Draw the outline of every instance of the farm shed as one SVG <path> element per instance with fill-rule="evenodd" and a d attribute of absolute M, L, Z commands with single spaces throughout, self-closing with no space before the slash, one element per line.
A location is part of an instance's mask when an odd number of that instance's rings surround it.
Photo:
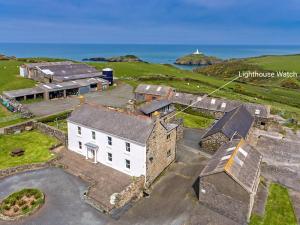
<path fill-rule="evenodd" d="M 148 101 L 166 99 L 170 99 L 174 93 L 174 89 L 170 87 L 161 85 L 154 85 L 140 84 L 135 90 L 135 97 L 137 101 Z"/>
<path fill-rule="evenodd" d="M 244 139 L 239 140 L 234 140 L 223 145 L 217 151 L 210 160 L 207 165 L 200 174 L 199 185 L 199 199 L 201 203 L 214 210 L 234 220 L 239 224 L 247 224 L 250 218 L 255 198 L 260 180 L 260 166 L 262 158 L 259 152 L 248 144 Z"/>
<path fill-rule="evenodd" d="M 214 124 L 213 124 L 211 128 L 207 130 L 201 138 L 200 146 L 204 149 L 211 152 L 215 152 L 221 145 L 234 139 L 240 139 L 242 138 L 247 139 L 251 129 L 254 122 L 254 118 L 253 117 L 244 105 L 242 105 L 224 114 L 224 116 Z"/>

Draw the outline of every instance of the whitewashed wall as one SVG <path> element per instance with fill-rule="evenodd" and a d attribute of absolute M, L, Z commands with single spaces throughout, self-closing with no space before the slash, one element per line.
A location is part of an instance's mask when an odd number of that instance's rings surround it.
<path fill-rule="evenodd" d="M 85 144 L 89 142 L 95 144 L 99 146 L 97 158 L 97 161 L 108 166 L 127 174 L 131 176 L 138 176 L 146 174 L 146 146 L 143 146 L 128 140 L 123 139 L 118 137 L 91 129 L 83 126 L 68 122 L 68 148 L 73 151 L 82 155 L 85 157 L 87 152 Z M 125 159 L 131 160 L 130 161 L 131 166 L 130 170 L 126 169 Z M 126 142 L 130 143 L 131 148 L 130 152 L 126 152 Z M 109 136 L 112 137 L 112 146 L 108 145 L 107 137 Z M 112 153 L 112 162 L 108 162 L 108 152 Z M 92 140 L 92 131 L 96 131 L 96 140 Z M 82 141 L 82 150 L 79 149 L 78 141 Z M 81 135 L 78 135 L 78 126 L 82 127 L 81 128 Z"/>

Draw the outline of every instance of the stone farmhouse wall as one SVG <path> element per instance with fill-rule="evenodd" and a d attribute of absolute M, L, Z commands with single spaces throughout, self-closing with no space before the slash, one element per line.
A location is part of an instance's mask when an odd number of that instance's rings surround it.
<path fill-rule="evenodd" d="M 199 144 L 200 144 L 201 148 L 202 148 L 210 153 L 215 153 L 216 150 L 219 149 L 220 146 L 229 141 L 230 141 L 228 137 L 227 137 L 223 134 L 219 132 L 209 136 L 202 139 Z"/>
<path fill-rule="evenodd" d="M 200 178 L 200 182 L 199 199 L 201 203 L 215 211 L 235 221 L 239 224 L 247 224 L 248 217 L 250 209 L 249 207 L 251 195 L 237 183 L 224 172 L 222 173 L 214 174 L 204 177 Z"/>
<path fill-rule="evenodd" d="M 132 201 L 137 200 L 143 196 L 143 192 L 144 188 L 145 178 L 144 176 L 141 176 L 137 178 L 133 182 L 122 191 L 121 192 L 117 194 L 116 198 L 115 207 L 118 208 L 123 206 L 128 203 Z"/>
<path fill-rule="evenodd" d="M 167 138 L 168 135 L 165 129 L 158 120 L 157 120 L 153 131 L 149 138 L 147 143 L 146 158 L 146 172 L 145 187 L 149 187 L 158 176 L 175 160 L 176 150 L 176 129 L 173 129 L 169 134 L 169 138 Z"/>

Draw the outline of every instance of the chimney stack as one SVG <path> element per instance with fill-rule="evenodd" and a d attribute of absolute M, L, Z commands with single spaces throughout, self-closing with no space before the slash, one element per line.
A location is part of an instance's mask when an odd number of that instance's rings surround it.
<path fill-rule="evenodd" d="M 127 112 L 134 113 L 136 112 L 136 101 L 134 99 L 130 99 L 132 100 L 129 100 L 126 106 L 126 108 Z"/>

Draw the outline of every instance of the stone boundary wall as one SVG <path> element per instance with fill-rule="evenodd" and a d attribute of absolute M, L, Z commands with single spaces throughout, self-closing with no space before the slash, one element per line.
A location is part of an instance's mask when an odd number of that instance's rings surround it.
<path fill-rule="evenodd" d="M 18 167 L 13 167 L 1 170 L 0 171 L 0 179 L 5 177 L 13 175 L 21 172 L 38 170 L 40 169 L 47 168 L 51 166 L 55 166 L 55 162 L 61 157 L 59 156 L 56 157 L 46 162 L 40 163 L 35 163 L 26 165 L 16 166 Z"/>
<path fill-rule="evenodd" d="M 2 128 L 3 131 L 1 132 L 4 134 L 13 134 L 19 132 L 25 131 L 28 128 L 32 129 L 34 125 L 35 121 L 34 120 L 30 120 L 25 122 L 24 122 L 9 126 Z"/>
<path fill-rule="evenodd" d="M 122 207 L 126 204 L 131 201 L 137 200 L 143 196 L 143 192 L 144 188 L 145 178 L 144 176 L 139 176 L 141 177 L 135 178 L 137 179 L 130 184 L 122 191 L 116 195 L 115 207 L 118 208 Z"/>
<path fill-rule="evenodd" d="M 12 134 L 22 132 L 26 130 L 29 130 L 36 129 L 45 134 L 56 138 L 66 146 L 67 146 L 67 143 L 68 139 L 67 134 L 60 130 L 56 128 L 40 122 L 38 122 L 34 120 L 30 120 L 25 122 L 10 126 L 2 128 L 2 134 Z"/>
<path fill-rule="evenodd" d="M 56 128 L 40 122 L 35 122 L 34 124 L 34 128 L 40 131 L 45 134 L 56 138 L 63 143 L 63 145 L 67 146 L 68 137 L 67 134 L 60 130 Z"/>

